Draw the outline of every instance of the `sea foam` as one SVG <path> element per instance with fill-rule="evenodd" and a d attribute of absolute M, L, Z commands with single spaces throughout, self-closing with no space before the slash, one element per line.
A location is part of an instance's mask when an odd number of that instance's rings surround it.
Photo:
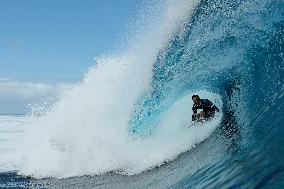
<path fill-rule="evenodd" d="M 37 178 L 48 177 L 54 177 L 59 178 L 75 176 L 101 174 L 112 171 L 116 171 L 126 174 L 137 174 L 143 171 L 148 170 L 165 162 L 173 159 L 183 152 L 192 148 L 197 144 L 207 138 L 217 126 L 221 118 L 217 117 L 210 122 L 200 127 L 193 126 L 189 128 L 191 117 L 191 93 L 178 100 L 169 108 L 163 112 L 159 121 L 150 136 L 141 138 L 133 137 L 129 132 L 129 121 L 135 108 L 135 104 L 142 93 L 151 89 L 152 68 L 158 53 L 165 48 L 174 33 L 178 31 L 200 1 L 179 0 L 181 1 L 167 1 L 156 19 L 151 23 L 155 23 L 155 27 L 149 23 L 149 27 L 143 26 L 139 35 L 130 40 L 129 45 L 123 49 L 120 53 L 99 57 L 95 66 L 90 69 L 83 81 L 65 93 L 59 101 L 55 103 L 51 109 L 42 116 L 30 118 L 34 120 L 25 132 L 23 138 L 18 144 L 18 149 L 15 154 L 13 166 L 19 174 L 30 175 Z M 205 91 L 196 91 L 200 94 L 221 105 L 221 99 L 219 95 Z"/>

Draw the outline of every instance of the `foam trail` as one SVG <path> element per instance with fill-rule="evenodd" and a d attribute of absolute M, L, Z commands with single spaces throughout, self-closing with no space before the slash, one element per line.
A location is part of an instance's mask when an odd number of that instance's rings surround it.
<path fill-rule="evenodd" d="M 16 155 L 15 166 L 19 173 L 25 175 L 31 175 L 37 178 L 46 177 L 54 177 L 58 178 L 91 174 L 100 174 L 110 171 L 118 170 L 126 174 L 136 174 L 172 159 L 182 152 L 188 150 L 209 136 L 221 119 L 213 120 L 210 127 L 193 128 L 189 129 L 181 122 L 186 120 L 180 118 L 181 114 L 185 118 L 191 118 L 190 112 L 187 117 L 184 113 L 190 108 L 190 101 L 188 97 L 167 112 L 165 118 L 160 120 L 152 135 L 145 139 L 133 139 L 128 132 L 128 124 L 135 107 L 135 103 L 143 92 L 150 89 L 149 83 L 152 77 L 152 68 L 158 53 L 161 49 L 165 48 L 171 37 L 183 24 L 199 1 L 179 0 L 181 1 L 168 1 L 159 17 L 155 23 L 160 23 L 155 28 L 143 29 L 145 35 L 136 38 L 134 44 L 119 55 L 104 56 L 97 59 L 97 64 L 91 69 L 82 82 L 64 95 L 62 99 L 55 104 L 53 109 L 44 116 L 35 119 L 31 127 L 26 133 L 25 141 L 21 141 L 20 153 Z M 221 104 L 220 96 L 204 91 L 205 95 L 210 96 Z"/>

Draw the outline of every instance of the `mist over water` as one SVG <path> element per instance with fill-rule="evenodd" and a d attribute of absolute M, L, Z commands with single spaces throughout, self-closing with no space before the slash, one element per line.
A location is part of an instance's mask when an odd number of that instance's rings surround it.
<path fill-rule="evenodd" d="M 32 118 L 33 122 L 26 131 L 18 151 L 15 155 L 14 167 L 20 174 L 33 176 L 37 178 L 48 177 L 66 177 L 93 174 L 101 174 L 112 171 L 118 171 L 125 174 L 136 174 L 149 169 L 173 159 L 182 152 L 190 149 L 208 137 L 220 121 L 220 117 L 210 123 L 212 127 L 207 127 L 188 129 L 191 117 L 191 97 L 187 97 L 183 104 L 176 105 L 175 109 L 163 111 L 168 115 L 160 118 L 155 127 L 151 129 L 151 134 L 145 137 L 135 137 L 135 133 L 129 129 L 129 124 L 135 110 L 138 106 L 137 100 L 143 98 L 144 94 L 152 90 L 151 79 L 153 75 L 153 66 L 156 61 L 158 53 L 164 50 L 172 37 L 191 15 L 198 1 L 167 1 L 163 6 L 155 23 L 160 25 L 154 29 L 149 23 L 150 30 L 143 26 L 143 35 L 132 40 L 137 40 L 119 54 L 114 54 L 97 58 L 97 63 L 86 75 L 83 81 L 65 94 L 44 116 Z M 211 99 L 218 99 L 220 105 L 222 101 L 218 95 L 204 91 L 205 96 L 211 95 Z M 185 117 L 181 120 L 173 118 L 173 115 Z M 178 111 L 183 111 L 183 115 L 179 115 Z M 146 124 L 145 129 L 150 129 Z M 167 141 L 167 147 L 163 148 Z M 191 134 L 192 138 L 187 135 Z"/>

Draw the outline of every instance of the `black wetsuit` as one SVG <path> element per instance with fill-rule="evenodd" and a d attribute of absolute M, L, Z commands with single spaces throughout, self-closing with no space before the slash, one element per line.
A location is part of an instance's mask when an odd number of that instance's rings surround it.
<path fill-rule="evenodd" d="M 203 109 L 203 110 L 205 113 L 205 118 L 208 118 L 213 117 L 216 111 L 219 112 L 219 110 L 210 100 L 206 99 L 200 99 L 200 105 L 193 105 L 192 109 L 193 111 L 192 119 L 193 121 L 199 118 L 199 114 L 197 114 L 197 109 Z"/>

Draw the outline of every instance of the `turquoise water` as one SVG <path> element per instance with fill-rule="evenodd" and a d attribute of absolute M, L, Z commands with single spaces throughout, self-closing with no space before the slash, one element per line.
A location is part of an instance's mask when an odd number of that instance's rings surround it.
<path fill-rule="evenodd" d="M 73 154 L 74 158 L 69 160 L 73 163 L 67 162 L 66 167 L 54 172 L 48 168 L 53 165 L 47 156 L 37 161 L 31 160 L 22 166 L 23 170 L 16 168 L 8 168 L 0 174 L 0 187 L 35 188 L 280 188 L 284 188 L 283 133 L 284 109 L 283 105 L 284 83 L 284 2 L 280 0 L 271 1 L 267 0 L 254 1 L 250 0 L 238 1 L 228 1 L 214 0 L 212 1 L 201 1 L 194 10 L 171 37 L 166 46 L 157 51 L 152 69 L 152 75 L 141 75 L 142 79 L 149 77 L 149 87 L 138 92 L 134 102 L 135 106 L 122 114 L 129 116 L 126 126 L 118 128 L 114 135 L 109 134 L 114 142 L 105 141 L 104 137 L 99 144 L 105 148 L 118 150 L 102 153 L 100 158 L 94 158 L 89 165 L 97 165 L 89 169 L 80 169 L 84 164 L 76 162 L 81 155 Z M 180 129 L 179 120 L 185 118 L 187 105 L 191 111 L 190 102 L 186 100 L 187 96 L 198 92 L 202 93 L 206 97 L 212 95 L 222 110 L 220 121 L 215 124 L 210 124 L 203 130 L 197 129 L 192 131 L 194 135 L 182 135 L 189 130 Z M 68 153 L 69 139 L 64 135 L 50 137 L 51 132 L 34 141 L 53 140 L 68 150 L 62 152 L 64 157 L 68 159 Z M 96 114 L 119 123 L 124 123 L 124 116 L 112 113 L 112 117 L 108 115 L 108 110 L 101 114 Z M 134 79 L 141 76 L 136 74 L 128 76 L 127 73 L 133 66 L 124 65 L 124 73 L 127 80 L 135 80 L 134 84 L 140 85 L 141 79 Z M 71 124 L 63 119 L 59 110 L 55 110 L 55 114 L 60 116 L 51 116 L 47 118 L 47 123 L 54 123 L 49 120 Z M 120 98 L 111 98 L 112 103 L 105 105 L 120 110 Z M 56 178 L 36 179 L 26 175 L 50 175 Z M 18 130 L 16 117 L 10 117 L 11 128 Z M 71 137 L 67 126 L 63 127 L 59 124 L 54 127 L 61 127 L 55 133 L 65 130 Z M 41 151 L 35 150 L 24 156 L 28 159 L 36 153 L 45 154 Z M 99 130 L 88 129 L 81 138 L 89 139 L 88 133 Z M 90 136 L 96 142 L 95 138 L 106 134 L 111 130 L 105 130 L 99 135 Z M 111 82 L 105 80 L 99 84 L 112 88 Z M 131 94 L 135 96 L 133 90 L 123 90 L 122 94 Z M 117 94 L 121 89 L 129 89 L 122 84 L 119 89 L 113 88 Z M 34 166 L 32 162 L 46 162 L 46 165 Z M 119 134 L 121 128 L 127 129 L 128 135 Z M 47 150 L 47 154 L 58 156 L 57 152 Z M 82 120 L 89 119 L 90 115 L 76 121 L 83 124 Z M 120 136 L 127 138 L 127 143 L 121 142 Z M 172 126 L 173 130 L 163 121 L 167 119 Z M 103 122 L 104 128 L 108 127 L 105 120 L 101 120 L 98 125 Z M 71 169 L 72 165 L 79 167 L 77 172 Z M 28 126 L 30 122 L 23 118 L 23 122 Z M 196 140 L 190 139 L 195 135 L 201 138 Z M 66 115 L 75 115 L 79 117 L 79 113 L 69 114 L 64 111 Z M 96 145 L 83 143 L 89 148 Z M 96 72 L 99 78 L 105 79 L 100 73 Z M 83 126 L 88 128 L 88 122 L 84 122 Z M 178 113 L 175 108 L 185 110 Z M 78 127 L 74 127 L 74 133 L 78 132 Z M 110 154 L 114 154 L 118 159 L 112 158 Z M 138 66 L 138 70 L 148 68 Z M 119 69 L 111 65 L 109 69 Z M 81 107 L 89 107 L 88 102 Z M 44 141 L 40 148 L 45 149 Z M 134 137 L 133 143 L 129 136 Z M 125 98 L 133 99 L 130 95 Z M 105 175 L 98 176 L 97 172 Z M 76 141 L 72 148 L 76 148 Z M 87 86 L 85 92 L 90 90 Z M 105 98 L 109 97 L 103 92 Z M 134 155 L 128 158 L 128 154 Z M 139 143 L 141 137 L 143 141 Z"/>

